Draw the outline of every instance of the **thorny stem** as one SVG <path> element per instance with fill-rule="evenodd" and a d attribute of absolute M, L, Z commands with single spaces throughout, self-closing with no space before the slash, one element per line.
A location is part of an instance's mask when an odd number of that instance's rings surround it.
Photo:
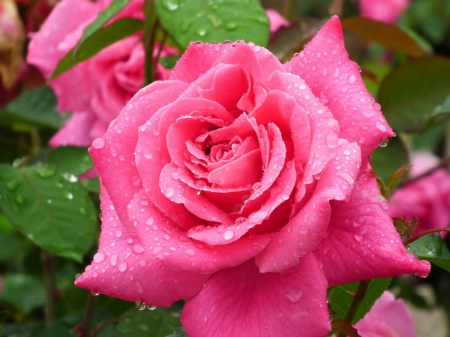
<path fill-rule="evenodd" d="M 145 81 L 144 85 L 147 85 L 153 82 L 154 78 L 153 53 L 154 46 L 156 37 L 156 32 L 158 24 L 155 10 L 153 0 L 146 0 L 144 4 L 144 11 L 145 15 L 144 30 L 143 42 L 145 51 Z"/>
<path fill-rule="evenodd" d="M 97 299 L 97 297 L 95 297 L 90 294 L 89 293 L 82 323 L 82 330 L 79 336 L 82 337 L 89 337 L 90 335 L 90 331 L 92 324 L 94 316 Z"/>
<path fill-rule="evenodd" d="M 349 308 L 345 316 L 344 320 L 351 324 L 352 324 L 353 319 L 355 314 L 356 314 L 358 307 L 364 298 L 366 294 L 366 292 L 371 281 L 372 280 L 364 280 L 366 281 L 361 281 L 358 286 L 357 290 Z M 337 337 L 346 337 L 346 334 L 340 331 Z"/>
<path fill-rule="evenodd" d="M 156 77 L 156 71 L 157 65 L 159 61 L 167 36 L 167 32 L 164 30 L 163 32 L 163 36 L 161 41 L 155 58 L 153 62 L 153 72 L 155 79 Z"/>
<path fill-rule="evenodd" d="M 55 304 L 56 296 L 56 288 L 54 274 L 54 261 L 53 257 L 51 253 L 42 249 L 41 256 L 43 264 L 44 274 L 44 281 L 45 289 L 46 301 L 44 309 L 45 315 L 45 326 L 48 327 L 53 323 L 55 319 L 56 303 Z"/>
<path fill-rule="evenodd" d="M 121 320 L 118 318 L 113 318 L 108 320 L 107 320 L 97 325 L 96 327 L 91 334 L 90 337 L 97 337 L 99 333 L 100 333 L 102 329 L 106 327 L 107 325 L 119 322 Z"/>
<path fill-rule="evenodd" d="M 433 229 L 414 236 L 408 240 L 403 243 L 404 245 L 405 246 L 406 246 L 417 240 L 422 237 L 429 234 L 443 232 L 450 232 L 450 228 L 440 228 L 436 229 Z"/>

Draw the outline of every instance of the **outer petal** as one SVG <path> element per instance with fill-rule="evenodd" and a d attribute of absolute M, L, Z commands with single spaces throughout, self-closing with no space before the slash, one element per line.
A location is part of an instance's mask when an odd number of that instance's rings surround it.
<path fill-rule="evenodd" d="M 63 127 L 52 137 L 49 143 L 53 147 L 64 146 L 68 145 L 81 146 L 88 146 L 92 143 L 92 138 L 90 132 L 92 126 L 96 120 L 95 116 L 88 112 L 81 112 L 73 114 L 65 123 Z"/>
<path fill-rule="evenodd" d="M 370 311 L 366 314 L 364 318 L 358 322 L 355 326 L 359 333 L 362 337 L 383 336 L 416 337 L 417 335 L 414 328 L 414 323 L 412 317 L 402 299 L 396 300 L 392 293 L 385 291 L 379 299 L 374 304 Z"/>
<path fill-rule="evenodd" d="M 142 183 L 136 168 L 135 158 L 134 154 L 138 136 L 138 128 L 142 125 L 160 108 L 172 102 L 189 86 L 185 83 L 177 81 L 165 81 L 163 82 L 155 82 L 149 86 L 140 90 L 132 99 L 124 109 L 117 119 L 109 128 L 104 137 L 94 141 L 89 151 L 102 178 L 102 182 L 116 208 L 117 214 L 124 224 L 128 223 L 128 218 L 126 212 L 126 207 L 134 195 L 140 188 Z M 117 179 L 118 175 L 122 178 Z"/>
<path fill-rule="evenodd" d="M 347 51 L 345 49 L 341 24 L 336 15 L 328 21 L 299 55 L 284 65 L 289 72 L 299 75 L 303 78 L 314 94 L 321 99 L 330 109 L 334 116 L 339 122 L 341 131 L 339 136 L 351 142 L 358 142 L 361 146 L 363 159 L 367 158 L 382 140 L 393 136 L 393 132 L 382 115 L 379 106 L 368 92 L 361 78 L 357 64 L 349 60 Z"/>
<path fill-rule="evenodd" d="M 182 324 L 190 336 L 202 337 L 227 336 L 278 337 L 295 337 L 299 336 L 318 337 L 323 337 L 331 330 L 326 303 L 326 291 L 327 285 L 315 258 L 311 254 L 303 259 L 300 264 L 284 275 L 275 273 L 260 274 L 256 266 L 250 261 L 240 266 L 224 270 L 213 275 L 204 288 L 194 297 L 186 301 L 181 318 Z"/>
<path fill-rule="evenodd" d="M 296 265 L 301 257 L 305 256 L 314 250 L 320 242 L 325 234 L 330 221 L 331 207 L 330 200 L 348 200 L 352 189 L 354 185 L 360 165 L 360 156 L 359 149 L 355 143 L 340 146 L 337 150 L 337 155 L 335 159 L 329 163 L 323 175 L 319 181 L 311 198 L 305 206 L 290 221 L 281 231 L 276 234 L 269 244 L 260 255 L 256 257 L 256 262 L 262 272 L 281 272 Z"/>
<path fill-rule="evenodd" d="M 397 19 L 402 13 L 409 5 L 410 0 L 359 0 L 360 13 L 362 17 L 370 18 L 371 19 L 381 21 L 390 24 L 394 23 Z"/>
<path fill-rule="evenodd" d="M 319 246 L 315 254 L 322 263 L 324 272 L 330 286 L 348 283 L 368 279 L 382 277 L 390 277 L 402 274 L 411 273 L 424 277 L 429 273 L 430 265 L 427 261 L 418 261 L 414 255 L 408 253 L 404 247 L 397 232 L 392 224 L 392 220 L 387 214 L 387 201 L 380 196 L 376 181 L 372 174 L 370 166 L 368 165 L 358 178 L 349 201 L 338 202 L 333 204 L 329 228 L 329 232 Z"/>
<path fill-rule="evenodd" d="M 103 221 L 98 253 L 94 257 L 92 264 L 88 266 L 82 276 L 74 282 L 78 286 L 99 293 L 129 301 L 138 301 L 153 305 L 169 306 L 175 301 L 192 296 L 198 292 L 209 277 L 209 275 L 183 271 L 177 271 L 168 267 L 150 251 L 143 244 L 142 238 L 136 233 L 134 229 L 123 225 L 116 214 L 114 207 L 105 189 L 102 186 L 101 203 Z M 151 274 L 151 283 L 148 279 Z"/>

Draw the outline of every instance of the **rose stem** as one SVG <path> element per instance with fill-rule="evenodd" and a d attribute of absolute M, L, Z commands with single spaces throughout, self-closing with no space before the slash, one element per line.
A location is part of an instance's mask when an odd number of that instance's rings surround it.
<path fill-rule="evenodd" d="M 405 246 L 406 246 L 417 240 L 422 237 L 429 234 L 443 232 L 450 232 L 450 228 L 437 228 L 439 229 L 434 229 L 424 232 L 421 233 L 421 234 L 414 236 L 408 240 L 403 243 L 404 245 Z"/>
<path fill-rule="evenodd" d="M 97 337 L 101 330 L 110 324 L 116 323 L 120 321 L 120 319 L 118 318 L 113 318 L 108 320 L 107 320 L 97 325 L 95 329 L 93 331 L 90 337 Z"/>
<path fill-rule="evenodd" d="M 290 21 L 292 19 L 293 5 L 293 1 L 291 0 L 285 0 L 285 3 L 283 7 L 283 14 L 284 18 L 285 18 Z"/>
<path fill-rule="evenodd" d="M 164 29 L 163 31 L 163 35 L 160 43 L 159 46 L 156 56 L 153 62 L 153 74 L 157 75 L 156 74 L 156 68 L 163 48 L 167 37 L 167 33 Z"/>
<path fill-rule="evenodd" d="M 145 81 L 144 85 L 147 85 L 153 82 L 154 78 L 153 61 L 153 51 L 155 42 L 157 26 L 157 19 L 155 10 L 153 0 L 146 0 L 144 4 L 144 12 L 145 16 L 144 27 L 144 32 L 143 41 L 145 53 Z"/>
<path fill-rule="evenodd" d="M 52 254 L 45 250 L 41 250 L 41 256 L 43 264 L 44 276 L 44 281 L 46 301 L 44 309 L 45 315 L 45 326 L 48 327 L 54 322 L 55 318 L 55 314 L 56 302 L 55 304 L 56 296 L 56 288 L 54 276 L 54 260 Z"/>
<path fill-rule="evenodd" d="M 89 337 L 90 335 L 90 330 L 91 328 L 96 306 L 97 299 L 98 298 L 93 296 L 89 293 L 87 301 L 83 319 L 82 324 L 82 330 L 80 334 L 80 337 Z"/>
<path fill-rule="evenodd" d="M 351 324 L 358 308 L 359 304 L 361 303 L 365 296 L 368 287 L 371 281 L 372 280 L 364 280 L 359 283 L 357 290 L 349 308 L 345 316 L 344 320 Z M 346 334 L 340 331 L 337 337 L 346 337 Z"/>

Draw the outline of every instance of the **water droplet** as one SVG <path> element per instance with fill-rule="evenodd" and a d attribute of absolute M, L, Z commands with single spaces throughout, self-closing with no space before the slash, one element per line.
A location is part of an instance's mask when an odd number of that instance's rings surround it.
<path fill-rule="evenodd" d="M 145 149 L 144 152 L 144 157 L 147 159 L 151 159 L 153 155 L 152 156 L 152 151 L 149 149 Z"/>
<path fill-rule="evenodd" d="M 8 182 L 7 181 L 6 186 L 9 191 L 13 191 L 17 189 L 17 187 L 22 183 L 18 180 L 12 180 Z"/>
<path fill-rule="evenodd" d="M 380 131 L 385 132 L 387 131 L 387 128 L 385 124 L 380 122 L 377 122 L 375 125 Z"/>
<path fill-rule="evenodd" d="M 178 9 L 179 7 L 179 1 L 177 0 L 165 0 L 163 1 L 163 5 L 167 10 L 172 11 L 174 11 Z"/>
<path fill-rule="evenodd" d="M 75 280 L 79 279 L 81 277 L 81 273 L 77 273 L 75 276 Z"/>
<path fill-rule="evenodd" d="M 110 148 L 110 154 L 114 157 L 116 157 L 117 156 L 117 152 L 115 148 L 111 147 Z"/>
<path fill-rule="evenodd" d="M 56 170 L 52 168 L 43 166 L 43 167 L 36 168 L 36 171 L 40 177 L 45 178 L 53 176 L 56 172 Z"/>
<path fill-rule="evenodd" d="M 98 150 L 104 148 L 105 144 L 105 140 L 102 138 L 97 138 L 93 140 L 92 145 L 93 148 Z"/>
<path fill-rule="evenodd" d="M 179 173 L 175 171 L 174 173 L 173 171 L 171 175 L 172 179 L 177 180 L 179 179 Z"/>
<path fill-rule="evenodd" d="M 74 197 L 75 196 L 71 193 L 66 191 L 65 193 L 64 191 L 64 197 L 69 200 L 72 200 Z"/>
<path fill-rule="evenodd" d="M 104 261 L 105 257 L 105 255 L 103 253 L 99 252 L 95 254 L 93 258 L 94 262 L 99 263 Z"/>
<path fill-rule="evenodd" d="M 234 236 L 234 232 L 230 230 L 228 230 L 224 232 L 223 237 L 225 240 L 229 240 L 233 238 Z"/>
<path fill-rule="evenodd" d="M 151 225 L 154 223 L 154 219 L 150 217 L 150 219 L 149 217 L 146 221 L 146 225 L 150 226 Z"/>
<path fill-rule="evenodd" d="M 109 261 L 110 261 L 111 266 L 115 266 L 117 263 L 118 258 L 118 254 L 115 254 L 111 256 Z"/>
<path fill-rule="evenodd" d="M 304 226 L 302 226 L 299 231 L 300 231 L 301 234 L 306 234 L 308 232 L 308 228 Z"/>
<path fill-rule="evenodd" d="M 119 262 L 118 269 L 118 270 L 122 272 L 126 271 L 127 267 L 128 267 L 127 262 L 121 262 L 120 264 Z"/>
<path fill-rule="evenodd" d="M 22 205 L 26 202 L 26 199 L 22 196 L 24 195 L 18 194 L 14 199 L 14 200 L 17 204 Z"/>
<path fill-rule="evenodd" d="M 229 30 L 233 30 L 237 28 L 237 24 L 234 22 L 229 22 L 226 24 L 226 28 Z"/>
<path fill-rule="evenodd" d="M 196 34 L 202 37 L 206 35 L 206 33 L 207 33 L 205 29 L 201 28 L 200 28 L 196 30 Z"/>
<path fill-rule="evenodd" d="M 120 230 L 116 230 L 115 233 L 115 235 L 117 238 L 121 236 L 122 235 L 122 231 Z"/>
<path fill-rule="evenodd" d="M 303 295 L 303 292 L 300 290 L 296 290 L 292 289 L 285 295 L 292 303 L 296 303 L 299 302 Z"/>
<path fill-rule="evenodd" d="M 147 305 L 143 302 L 141 302 L 138 301 L 136 302 L 135 303 L 136 310 L 137 309 L 141 311 L 146 309 Z"/>
<path fill-rule="evenodd" d="M 99 296 L 100 293 L 94 290 L 92 290 L 91 293 L 91 295 L 95 297 Z"/>
<path fill-rule="evenodd" d="M 355 83 L 356 79 L 357 78 L 353 75 L 350 75 L 348 78 L 348 84 L 352 84 Z"/>
<path fill-rule="evenodd" d="M 172 187 L 166 187 L 164 191 L 164 194 L 167 198 L 171 198 L 169 197 L 173 196 L 174 192 L 174 188 Z"/>
<path fill-rule="evenodd" d="M 151 305 L 147 305 L 147 309 L 150 310 L 154 310 L 158 307 L 157 306 Z"/>
<path fill-rule="evenodd" d="M 138 244 L 137 244 L 133 246 L 133 250 L 136 254 L 140 254 L 144 252 L 144 247 L 142 245 Z"/>
<path fill-rule="evenodd" d="M 379 143 L 379 146 L 383 148 L 387 146 L 389 141 L 388 137 L 387 139 L 383 140 Z"/>
<path fill-rule="evenodd" d="M 185 252 L 186 254 L 190 256 L 194 256 L 196 254 L 194 250 L 192 249 L 187 249 Z"/>
<path fill-rule="evenodd" d="M 345 87 L 345 86 L 341 88 L 341 91 L 345 93 L 346 92 L 348 91 L 348 87 Z"/>

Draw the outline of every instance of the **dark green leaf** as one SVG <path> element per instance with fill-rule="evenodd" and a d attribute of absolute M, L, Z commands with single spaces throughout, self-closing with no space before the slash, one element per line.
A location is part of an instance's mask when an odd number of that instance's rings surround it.
<path fill-rule="evenodd" d="M 88 36 L 83 42 L 78 44 L 74 49 L 70 50 L 62 60 L 58 64 L 50 78 L 54 78 L 81 62 L 86 60 L 95 55 L 108 46 L 143 29 L 143 22 L 137 19 L 125 18 L 113 22 L 104 28 L 96 30 L 96 31 Z"/>
<path fill-rule="evenodd" d="M 159 63 L 163 66 L 168 69 L 173 69 L 176 63 L 180 58 L 182 56 L 176 55 L 171 55 L 173 56 L 169 56 L 162 58 L 159 59 Z"/>
<path fill-rule="evenodd" d="M 360 17 L 350 17 L 342 20 L 342 25 L 344 29 L 366 40 L 381 44 L 392 50 L 402 52 L 412 56 L 424 56 L 425 54 L 420 45 L 410 36 L 397 26 L 386 24 L 382 22 Z"/>
<path fill-rule="evenodd" d="M 445 242 L 439 235 L 433 234 L 429 234 L 411 243 L 408 248 L 409 252 L 416 255 L 420 259 L 426 260 L 446 270 L 446 271 L 450 271 L 450 254 L 447 247 Z"/>
<path fill-rule="evenodd" d="M 0 231 L 0 261 L 7 261 L 12 259 L 19 251 L 23 243 L 24 239 L 20 237 L 17 233 L 3 232 Z"/>
<path fill-rule="evenodd" d="M 191 41 L 216 42 L 222 42 L 226 40 L 245 40 L 247 43 L 251 41 L 260 46 L 265 46 L 269 39 L 269 22 L 265 13 L 258 0 L 224 0 L 220 1 L 204 0 L 192 0 L 188 1 L 176 0 L 154 0 L 159 18 L 163 26 L 180 46 L 186 48 Z"/>
<path fill-rule="evenodd" d="M 29 167 L 22 169 L 17 169 L 11 166 L 0 165 L 0 206 L 11 223 L 32 241 L 43 248 L 58 255 L 70 258 L 81 263 L 83 255 L 93 242 L 96 225 L 96 215 L 94 206 L 86 190 L 77 182 L 77 178 L 72 175 L 63 175 L 53 168 L 47 166 L 39 167 Z"/>
<path fill-rule="evenodd" d="M 133 308 L 124 313 L 121 317 L 121 320 L 117 328 L 117 337 L 127 337 L 131 336 L 136 337 L 164 337 L 171 333 L 172 331 L 180 326 L 179 316 L 172 313 L 167 310 L 159 308 L 151 311 L 146 309 L 142 311 Z"/>
<path fill-rule="evenodd" d="M 408 165 L 397 170 L 393 173 L 389 179 L 388 183 L 388 187 L 390 191 L 392 191 L 397 182 L 407 173 L 412 166 L 410 165 Z"/>
<path fill-rule="evenodd" d="M 43 321 L 27 321 L 29 322 L 24 322 L 11 324 L 7 324 L 3 326 L 0 332 L 0 337 L 34 337 L 38 336 L 43 327 Z"/>
<path fill-rule="evenodd" d="M 89 192 L 100 193 L 100 189 L 99 178 L 94 178 L 90 179 L 86 179 L 80 180 L 80 182 Z"/>
<path fill-rule="evenodd" d="M 380 87 L 378 100 L 389 123 L 396 130 L 409 132 L 422 131 L 425 127 L 429 118 L 433 116 L 435 108 L 443 103 L 450 93 L 450 59 L 446 59 L 441 57 L 428 57 L 409 61 L 396 69 L 384 79 Z"/>
<path fill-rule="evenodd" d="M 21 274 L 7 274 L 2 279 L 3 283 L 2 296 L 2 300 L 26 313 L 28 313 L 35 309 L 44 305 L 45 301 L 45 295 L 44 286 L 41 280 L 38 279 L 29 275 Z"/>
<path fill-rule="evenodd" d="M 22 123 L 51 128 L 58 129 L 61 127 L 64 117 L 56 112 L 56 106 L 57 104 L 55 96 L 52 90 L 48 87 L 43 87 L 41 88 L 25 91 L 17 98 L 8 104 L 2 112 L 0 109 L 0 124 L 4 124 L 8 125 L 16 123 Z"/>
<path fill-rule="evenodd" d="M 357 330 L 348 322 L 344 320 L 336 320 L 332 322 L 332 329 L 337 331 L 345 333 L 347 337 L 360 337 L 358 334 Z"/>
<path fill-rule="evenodd" d="M 189 337 L 186 333 L 184 329 L 182 327 L 176 330 L 171 334 L 166 336 L 167 337 Z"/>
<path fill-rule="evenodd" d="M 345 315 L 347 312 L 354 297 L 348 292 L 355 293 L 358 287 L 359 282 L 353 283 L 334 287 L 328 292 L 331 299 L 330 303 L 332 310 L 336 313 L 334 320 L 344 319 Z M 353 324 L 362 318 L 371 308 L 374 303 L 389 286 L 391 282 L 391 278 L 381 278 L 379 279 L 373 279 L 370 283 L 365 296 L 358 308 L 353 320 Z"/>
<path fill-rule="evenodd" d="M 64 172 L 74 174 L 76 177 L 84 173 L 93 167 L 93 163 L 91 158 L 87 151 L 87 148 L 68 146 L 66 147 L 59 147 L 55 149 L 51 150 L 48 156 L 48 163 L 52 166 L 57 168 L 60 172 Z"/>
<path fill-rule="evenodd" d="M 304 45 L 312 38 L 323 25 L 326 20 L 311 18 L 302 18 L 292 22 L 288 27 L 284 27 L 277 31 L 275 37 L 269 41 L 268 48 L 278 59 L 282 60 L 290 56 L 294 53 L 302 50 Z"/>
<path fill-rule="evenodd" d="M 390 138 L 386 147 L 380 147 L 375 150 L 372 154 L 372 166 L 377 174 L 383 181 L 387 185 L 390 178 L 399 168 L 407 166 L 409 162 L 408 154 L 405 146 L 399 137 L 394 138 Z"/>

